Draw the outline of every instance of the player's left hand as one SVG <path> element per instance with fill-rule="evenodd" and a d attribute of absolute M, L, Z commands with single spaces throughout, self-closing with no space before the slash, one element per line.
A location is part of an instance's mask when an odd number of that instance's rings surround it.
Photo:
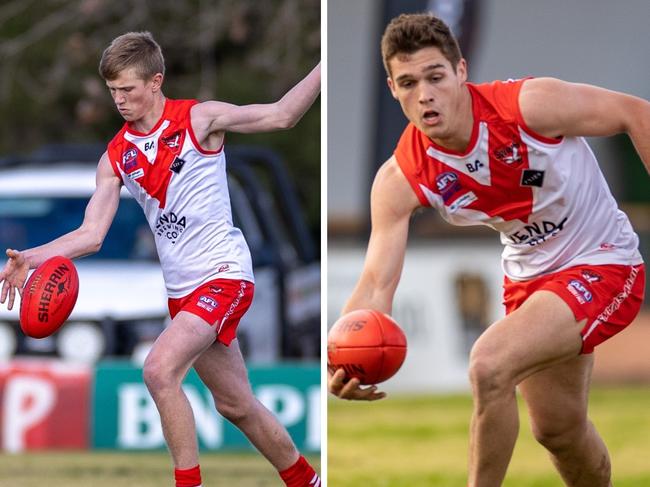
<path fill-rule="evenodd" d="M 4 268 L 0 272 L 0 282 L 2 282 L 2 290 L 0 294 L 0 303 L 4 304 L 9 297 L 7 307 L 10 311 L 13 307 L 16 291 L 21 295 L 29 269 L 29 265 L 21 252 L 11 249 L 7 249 L 6 254 L 8 258 Z"/>
<path fill-rule="evenodd" d="M 365 387 L 361 387 L 359 380 L 355 378 L 345 381 L 346 375 L 344 369 L 339 369 L 332 375 L 328 374 L 328 391 L 341 399 L 354 400 L 374 401 L 385 398 L 387 393 L 378 391 L 376 385 Z"/>

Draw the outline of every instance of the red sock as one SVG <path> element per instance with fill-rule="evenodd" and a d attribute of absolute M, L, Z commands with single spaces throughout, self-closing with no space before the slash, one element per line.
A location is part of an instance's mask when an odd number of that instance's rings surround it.
<path fill-rule="evenodd" d="M 182 469 L 174 469 L 174 474 L 176 483 L 176 487 L 201 487 L 201 479 L 200 466 L 196 465 L 195 467 L 188 469 L 180 470 Z"/>
<path fill-rule="evenodd" d="M 300 456 L 296 463 L 287 469 L 282 471 L 279 473 L 282 479 L 285 483 L 287 487 L 320 487 L 321 483 L 320 478 L 313 468 L 306 460 L 303 456 Z"/>

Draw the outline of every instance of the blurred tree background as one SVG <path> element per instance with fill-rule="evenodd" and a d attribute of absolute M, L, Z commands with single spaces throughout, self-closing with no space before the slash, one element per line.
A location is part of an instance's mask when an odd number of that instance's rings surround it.
<path fill-rule="evenodd" d="M 163 93 L 170 98 L 216 99 L 237 104 L 275 102 L 308 72 L 320 60 L 320 0 L 1 0 L 0 6 L 0 155 L 27 153 L 45 143 L 98 142 L 107 143 L 123 123 L 97 70 L 100 55 L 113 38 L 126 32 L 148 30 L 162 47 L 167 69 Z M 314 236 L 318 239 L 320 230 L 320 98 L 298 125 L 289 131 L 252 135 L 228 134 L 226 144 L 262 144 L 272 147 L 285 159 L 296 182 Z"/>

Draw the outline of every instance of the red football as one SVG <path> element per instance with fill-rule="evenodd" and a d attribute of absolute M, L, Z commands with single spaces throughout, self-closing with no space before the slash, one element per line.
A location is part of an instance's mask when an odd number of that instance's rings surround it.
<path fill-rule="evenodd" d="M 79 281 L 77 271 L 71 260 L 61 256 L 56 256 L 47 260 L 34 270 L 24 287 L 21 299 L 20 314 L 20 320 L 22 331 L 28 336 L 35 338 L 47 337 L 57 331 L 69 316 L 75 306 L 79 289 Z"/>
<path fill-rule="evenodd" d="M 357 377 L 362 384 L 376 384 L 384 381 L 393 376 L 400 368 L 405 358 L 407 349 L 406 337 L 397 323 L 387 315 L 374 310 L 364 309 L 353 311 L 344 315 L 338 319 L 328 333 L 328 368 L 332 373 L 340 368 L 344 369 L 348 377 Z"/>

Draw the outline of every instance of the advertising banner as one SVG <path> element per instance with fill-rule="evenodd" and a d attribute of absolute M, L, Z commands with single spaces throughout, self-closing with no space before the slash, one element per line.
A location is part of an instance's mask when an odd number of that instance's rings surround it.
<path fill-rule="evenodd" d="M 88 449 L 90 383 L 91 379 L 91 369 L 85 366 L 64 364 L 58 361 L 40 360 L 16 360 L 6 364 L 0 364 L 0 431 L 1 449 L 10 452 L 41 449 Z"/>
<path fill-rule="evenodd" d="M 96 369 L 92 414 L 92 447 L 99 448 L 137 450 L 165 448 L 164 439 L 157 410 L 142 379 L 142 370 L 129 364 L 117 362 L 105 362 L 98 365 Z M 318 364 L 310 365 L 282 365 L 249 367 L 249 376 L 254 394 L 266 407 L 270 409 L 288 430 L 299 449 L 307 451 L 318 451 L 320 447 L 320 374 Z M 183 385 L 184 390 L 193 408 L 199 443 L 202 448 L 212 450 L 223 449 L 238 450 L 253 449 L 247 439 L 231 424 L 217 413 L 211 393 L 202 383 L 195 372 L 191 371 Z"/>

